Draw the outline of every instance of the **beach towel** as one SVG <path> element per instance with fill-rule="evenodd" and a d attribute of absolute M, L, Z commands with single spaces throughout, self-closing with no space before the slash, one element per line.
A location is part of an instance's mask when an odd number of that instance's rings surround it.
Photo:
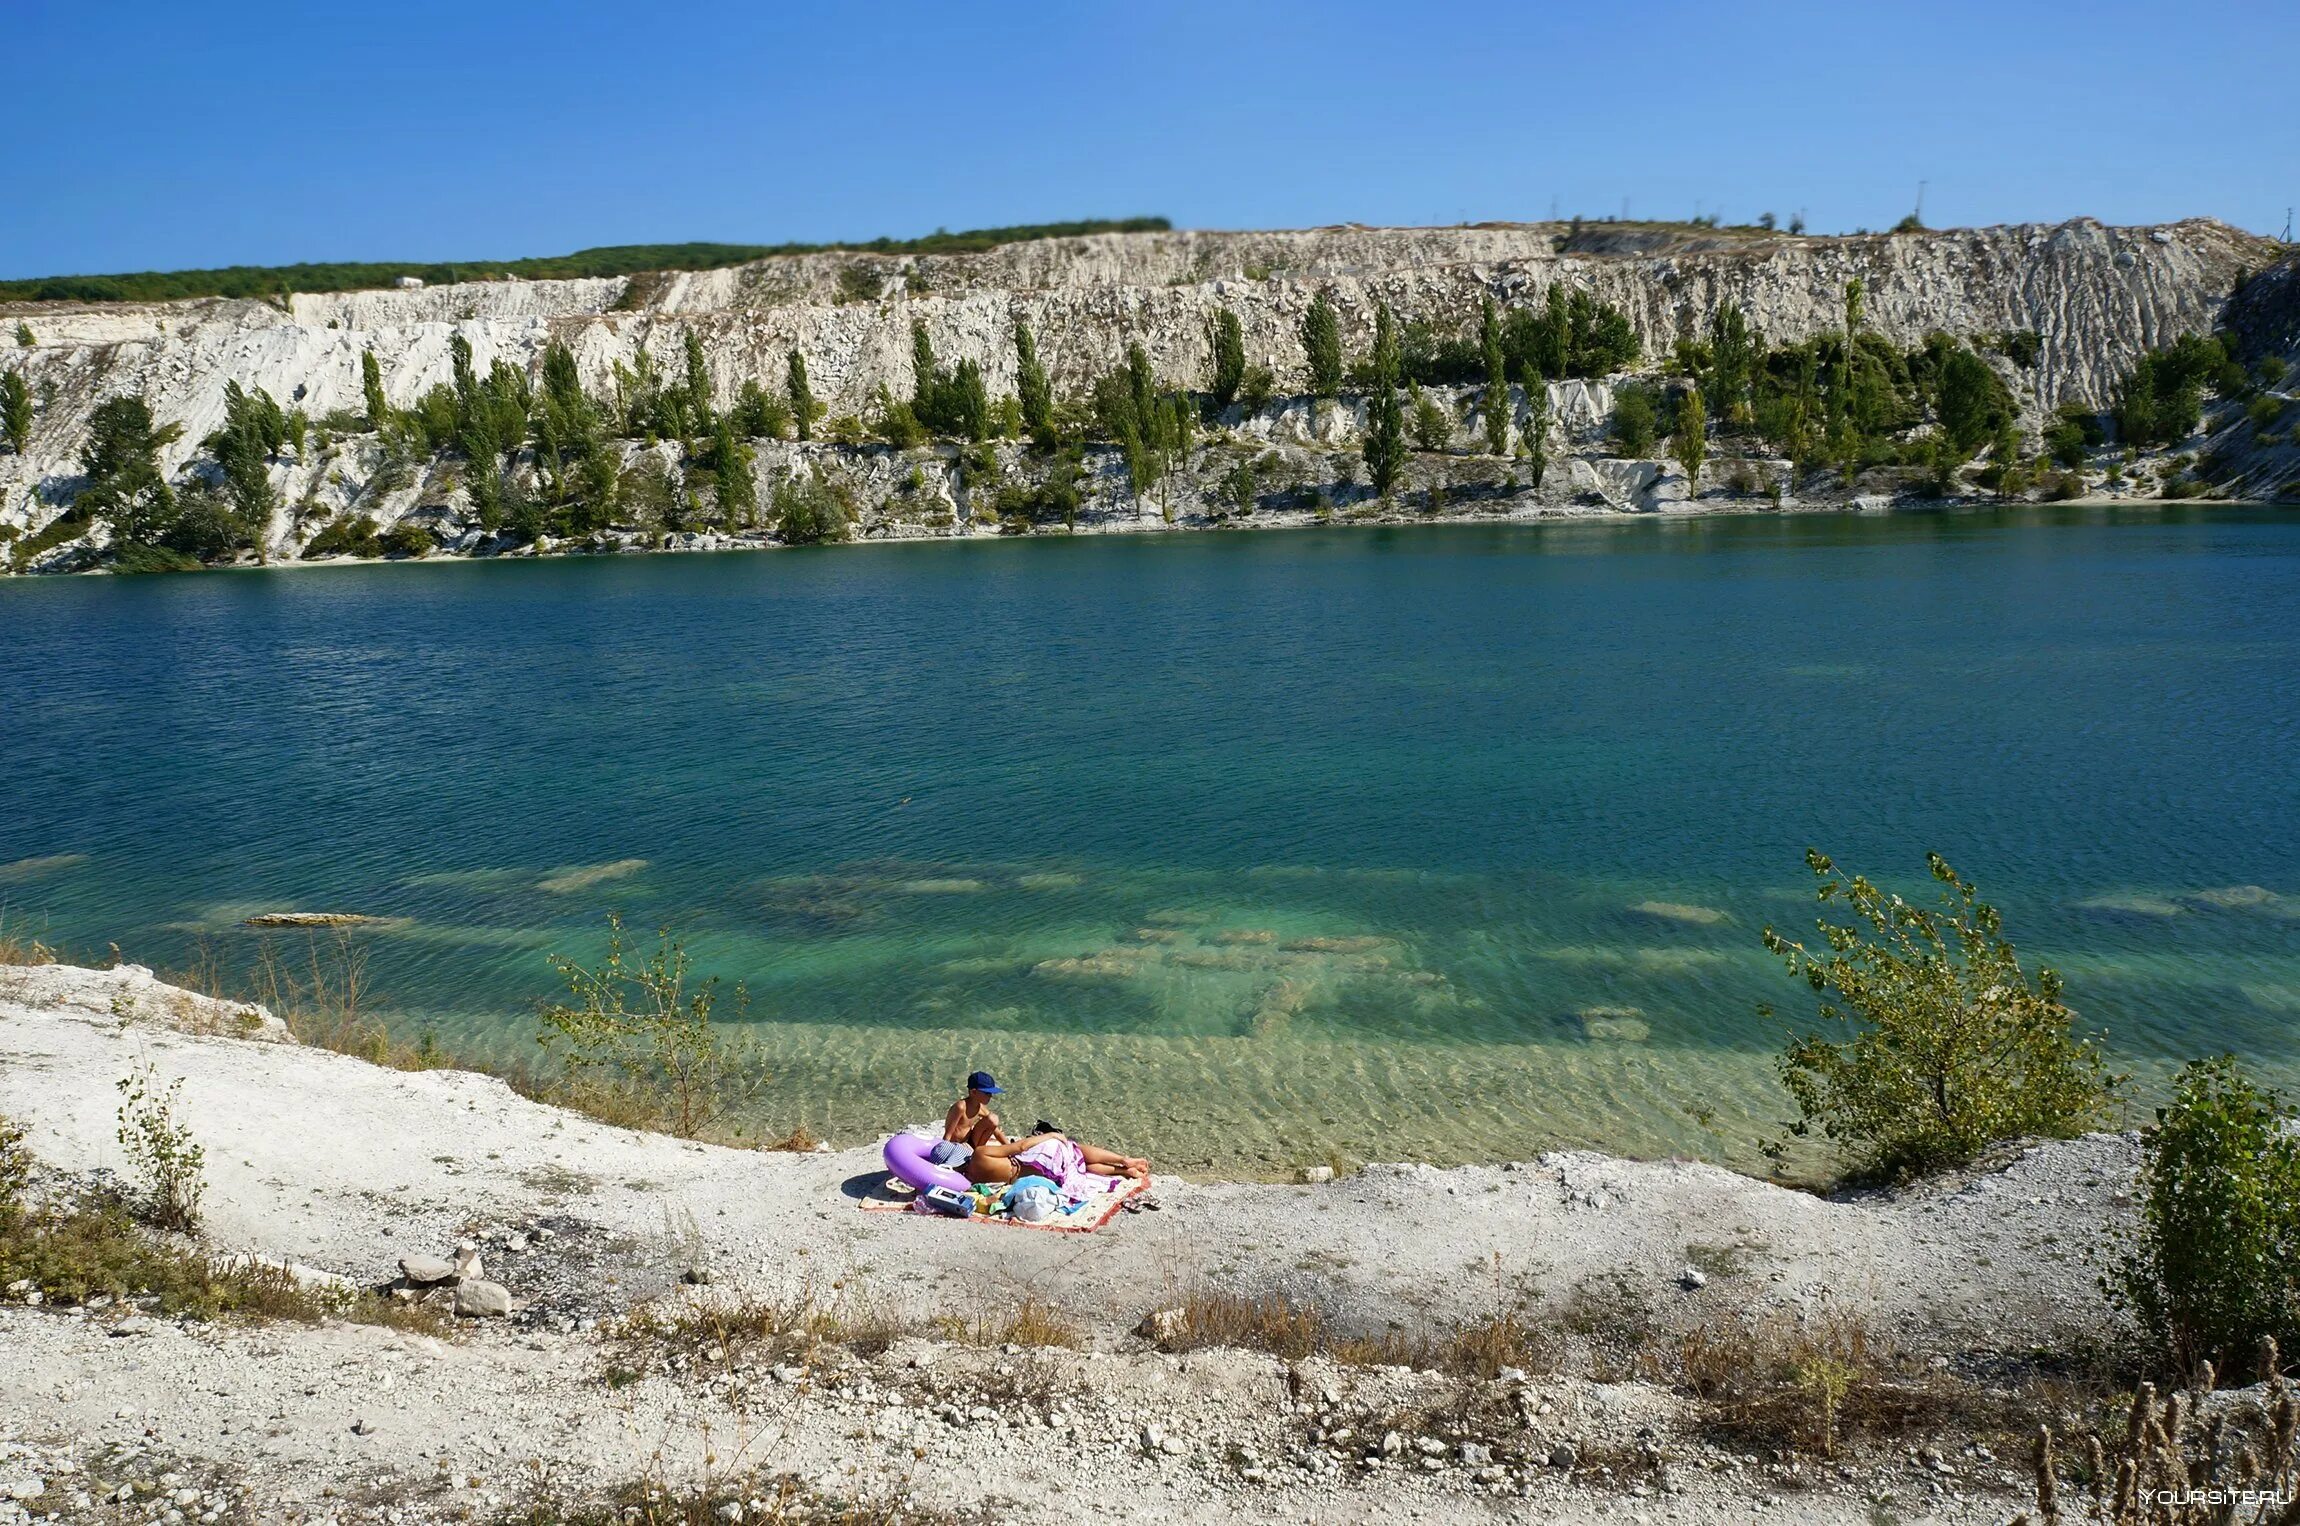
<path fill-rule="evenodd" d="M 1092 1198 L 1075 1203 L 1067 1203 L 1046 1222 L 1030 1223 L 1005 1213 L 989 1214 L 977 1213 L 965 1220 L 945 1219 L 941 1222 L 961 1222 L 1057 1233 L 1089 1233 L 1099 1229 L 1120 1213 L 1127 1203 L 1149 1192 L 1149 1179 L 1097 1178 L 1111 1182 L 1111 1189 Z M 924 1214 L 940 1218 L 921 1199 L 921 1194 L 890 1191 L 891 1177 L 857 1203 L 862 1211 Z"/>

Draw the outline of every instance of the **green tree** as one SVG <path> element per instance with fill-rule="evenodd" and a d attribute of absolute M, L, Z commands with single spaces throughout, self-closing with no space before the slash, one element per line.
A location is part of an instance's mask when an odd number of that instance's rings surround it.
<path fill-rule="evenodd" d="M 1027 322 L 1018 317 L 1014 323 L 1014 341 L 1017 353 L 1018 398 L 1024 426 L 1040 445 L 1050 445 L 1055 435 L 1052 390 L 1047 373 L 1039 358 L 1034 336 Z"/>
<path fill-rule="evenodd" d="M 1343 378 L 1344 364 L 1337 312 L 1325 294 L 1320 293 L 1313 300 L 1300 325 L 1300 336 L 1304 348 L 1312 395 L 1319 398 L 1332 398 L 1338 394 Z"/>
<path fill-rule="evenodd" d="M 683 338 L 687 432 L 698 437 L 714 430 L 715 394 L 703 345 L 698 335 L 689 329 Z"/>
<path fill-rule="evenodd" d="M 1993 1143 L 2022 1136 L 2071 1137 L 2102 1122 L 2121 1078 L 2106 1071 L 2098 1039 L 2077 1034 L 2058 974 L 2046 967 L 2030 978 L 2003 934 L 2000 915 L 1937 854 L 1927 855 L 1931 874 L 1943 888 L 1938 912 L 1917 907 L 1857 876 L 1847 878 L 1824 854 L 1808 850 L 1819 902 L 1847 907 L 1849 920 L 1818 919 L 1824 947 L 1816 953 L 1766 927 L 1763 944 L 1819 996 L 1822 1030 L 1793 1038 L 1781 1062 L 1781 1076 L 1800 1113 L 1788 1132 L 1802 1138 L 1816 1128 L 1850 1157 L 1855 1176 L 1872 1179 L 1904 1179 L 1969 1161 Z"/>
<path fill-rule="evenodd" d="M 1689 485 L 1697 486 L 1701 469 L 1707 455 L 1706 408 L 1698 386 L 1690 386 L 1679 401 L 1671 441 L 1673 454 L 1685 469 Z"/>
<path fill-rule="evenodd" d="M 138 397 L 123 395 L 107 399 L 93 409 L 79 460 L 86 485 L 74 501 L 82 516 L 104 520 L 117 547 L 157 547 L 175 520 L 175 495 L 160 472 L 158 452 L 181 436 L 179 426 L 156 427 L 147 405 Z"/>
<path fill-rule="evenodd" d="M 473 351 L 468 338 L 458 331 L 451 335 L 450 346 L 452 385 L 458 399 L 467 401 L 476 395 L 477 383 L 473 361 Z"/>
<path fill-rule="evenodd" d="M 2012 415 L 2011 401 L 2000 379 L 1980 357 L 1961 346 L 1945 358 L 1938 377 L 1938 410 L 1942 427 L 1959 462 L 1971 459 Z"/>
<path fill-rule="evenodd" d="M 1545 295 L 1542 329 L 1538 332 L 1534 355 L 1542 377 L 1548 379 L 1562 379 L 1575 373 L 1570 359 L 1572 327 L 1567 293 L 1563 288 L 1553 284 Z"/>
<path fill-rule="evenodd" d="M 933 394 L 937 379 L 937 361 L 930 336 L 923 322 L 914 320 L 911 331 L 914 372 L 913 407 L 921 413 L 922 420 L 933 409 Z"/>
<path fill-rule="evenodd" d="M 34 414 L 31 390 L 21 371 L 11 370 L 0 374 L 0 434 L 4 434 L 11 450 L 20 456 L 26 453 Z"/>
<path fill-rule="evenodd" d="M 1848 342 L 1861 331 L 1865 310 L 1865 283 L 1862 277 L 1856 276 L 1847 281 L 1843 291 L 1844 332 Z"/>
<path fill-rule="evenodd" d="M 1747 424 L 1752 416 L 1752 391 L 1755 374 L 1762 360 L 1762 348 L 1752 331 L 1739 304 L 1728 298 L 1712 316 L 1709 340 L 1709 363 L 1703 392 L 1711 413 L 1730 424 Z"/>
<path fill-rule="evenodd" d="M 1611 425 L 1614 438 L 1622 456 L 1631 459 L 1643 459 L 1649 455 L 1656 437 L 1658 426 L 1657 410 L 1651 390 L 1642 384 L 1630 383 L 1616 390 Z"/>
<path fill-rule="evenodd" d="M 795 349 L 788 353 L 786 388 L 797 439 L 804 441 L 811 439 L 813 425 L 822 411 L 813 396 L 803 355 Z"/>
<path fill-rule="evenodd" d="M 260 387 L 252 396 L 235 381 L 227 381 L 225 391 L 226 414 L 223 426 L 202 443 L 223 475 L 225 492 L 242 536 L 261 547 L 278 499 L 269 477 L 270 464 L 288 438 L 287 422 L 276 402 Z"/>
<path fill-rule="evenodd" d="M 1363 451 L 1372 484 L 1380 497 L 1389 497 L 1406 458 L 1404 422 L 1398 387 L 1400 364 L 1396 327 L 1386 303 L 1377 306 L 1375 342 L 1371 365 L 1371 388 L 1368 395 L 1368 421 Z"/>
<path fill-rule="evenodd" d="M 756 514 L 757 500 L 753 472 L 755 460 L 753 449 L 737 435 L 730 419 L 723 417 L 715 422 L 710 464 L 716 481 L 718 510 L 729 532 L 747 527 Z"/>
<path fill-rule="evenodd" d="M 384 428 L 390 417 L 390 410 L 381 380 L 379 364 L 372 350 L 363 350 L 361 358 L 361 371 L 363 398 L 370 428 L 376 430 Z"/>
<path fill-rule="evenodd" d="M 1453 433 L 1453 421 L 1444 407 L 1422 392 L 1418 384 L 1409 384 L 1411 428 L 1415 446 L 1426 452 L 1444 451 L 1450 444 Z"/>
<path fill-rule="evenodd" d="M 1527 455 L 1531 485 L 1537 489 L 1541 486 L 1546 469 L 1547 459 L 1546 447 L 1549 429 L 1549 404 L 1546 384 L 1538 379 L 1530 384 L 1528 390 L 1529 413 L 1527 431 Z"/>
<path fill-rule="evenodd" d="M 540 1012 L 542 1046 L 561 1060 L 576 1087 L 605 1084 L 624 1097 L 659 1109 L 670 1132 L 689 1139 L 704 1129 L 736 1092 L 758 1078 L 755 1068 L 713 1028 L 718 979 L 692 980 L 685 946 L 667 930 L 660 932 L 654 954 L 636 958 L 625 938 L 619 915 L 611 914 L 608 953 L 596 969 L 554 954 L 550 961 L 568 987 L 569 1000 L 545 1003 Z M 738 1010 L 747 1007 L 747 995 L 736 987 Z"/>
<path fill-rule="evenodd" d="M 2133 1312 L 2170 1372 L 2186 1375 L 2208 1360 L 2222 1369 L 2250 1359 L 2272 1338 L 2287 1351 L 2300 1349 L 2300 1120 L 2276 1093 L 2255 1084 L 2231 1056 L 2190 1062 L 2176 1080 L 2172 1098 L 2142 1135 L 2141 1227 L 2135 1244 L 2106 1282 L 2111 1295 Z"/>
<path fill-rule="evenodd" d="M 1216 412 L 1227 408 L 1236 398 L 1245 375 L 1246 363 L 1242 326 L 1236 314 L 1225 306 L 1215 311 L 1209 327 L 1209 337 L 1212 354 L 1210 402 Z"/>
<path fill-rule="evenodd" d="M 1481 312 L 1481 353 L 1484 365 L 1484 384 L 1480 402 L 1489 451 L 1496 455 L 1507 454 L 1511 411 L 1511 404 L 1501 326 L 1494 302 L 1488 297 L 1483 300 Z"/>
<path fill-rule="evenodd" d="M 1103 434 L 1122 448 L 1128 469 L 1130 493 L 1137 499 L 1164 480 L 1171 466 L 1191 445 L 1194 410 L 1185 396 L 1159 388 L 1149 359 L 1139 343 L 1130 343 L 1124 365 L 1096 381 L 1093 398 L 1096 421 Z"/>
<path fill-rule="evenodd" d="M 785 399 L 769 394 L 756 378 L 746 378 L 739 390 L 733 420 L 737 433 L 745 438 L 782 438 L 790 427 L 791 413 Z"/>
<path fill-rule="evenodd" d="M 788 545 L 810 545 L 846 539 L 851 515 L 842 498 L 817 473 L 778 484 L 771 508 L 777 535 Z"/>

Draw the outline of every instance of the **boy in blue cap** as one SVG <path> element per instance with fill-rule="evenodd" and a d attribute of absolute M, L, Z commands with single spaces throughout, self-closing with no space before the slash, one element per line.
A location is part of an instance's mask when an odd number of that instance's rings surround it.
<path fill-rule="evenodd" d="M 946 1114 L 943 1140 L 929 1155 L 936 1163 L 962 1169 L 976 1149 L 986 1144 L 1009 1144 L 1009 1139 L 991 1105 L 991 1099 L 1002 1094 L 1002 1089 L 988 1071 L 976 1071 L 967 1078 L 967 1093 Z"/>

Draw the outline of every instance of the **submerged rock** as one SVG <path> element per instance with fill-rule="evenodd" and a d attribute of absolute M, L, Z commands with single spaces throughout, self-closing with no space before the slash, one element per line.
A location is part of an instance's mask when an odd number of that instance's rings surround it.
<path fill-rule="evenodd" d="M 386 925 L 394 919 L 367 914 L 335 912 L 283 911 L 254 914 L 244 919 L 244 925 L 254 928 L 288 929 L 303 928 L 324 928 Z"/>

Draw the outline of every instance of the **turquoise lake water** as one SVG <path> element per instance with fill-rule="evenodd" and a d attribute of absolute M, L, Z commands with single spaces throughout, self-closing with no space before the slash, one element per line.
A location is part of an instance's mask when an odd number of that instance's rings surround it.
<path fill-rule="evenodd" d="M 205 947 L 228 977 L 254 958 L 253 911 L 342 910 L 395 919 L 367 935 L 372 987 L 400 1024 L 470 1053 L 527 1056 L 551 952 L 596 953 L 605 912 L 683 929 L 707 967 L 745 982 L 772 1080 L 754 1104 L 762 1129 L 803 1122 L 839 1142 L 937 1110 L 968 1068 L 999 1071 L 1024 1121 L 1042 1115 L 1187 1167 L 1257 1172 L 1324 1157 L 1516 1158 L 1562 1142 L 1743 1161 L 1783 1111 L 1770 1056 L 1810 1003 L 1758 946 L 1762 926 L 1810 927 L 1806 845 L 1913 892 L 1932 848 L 1979 881 L 2029 958 L 2061 967 L 2075 1005 L 2144 1076 L 2185 1055 L 2227 1047 L 2300 1074 L 2300 519 L 2262 509 L 2169 509 L 1686 520 L 847 547 L 771 554 L 356 567 L 0 585 L 0 902 L 53 941 L 181 970 Z"/>

